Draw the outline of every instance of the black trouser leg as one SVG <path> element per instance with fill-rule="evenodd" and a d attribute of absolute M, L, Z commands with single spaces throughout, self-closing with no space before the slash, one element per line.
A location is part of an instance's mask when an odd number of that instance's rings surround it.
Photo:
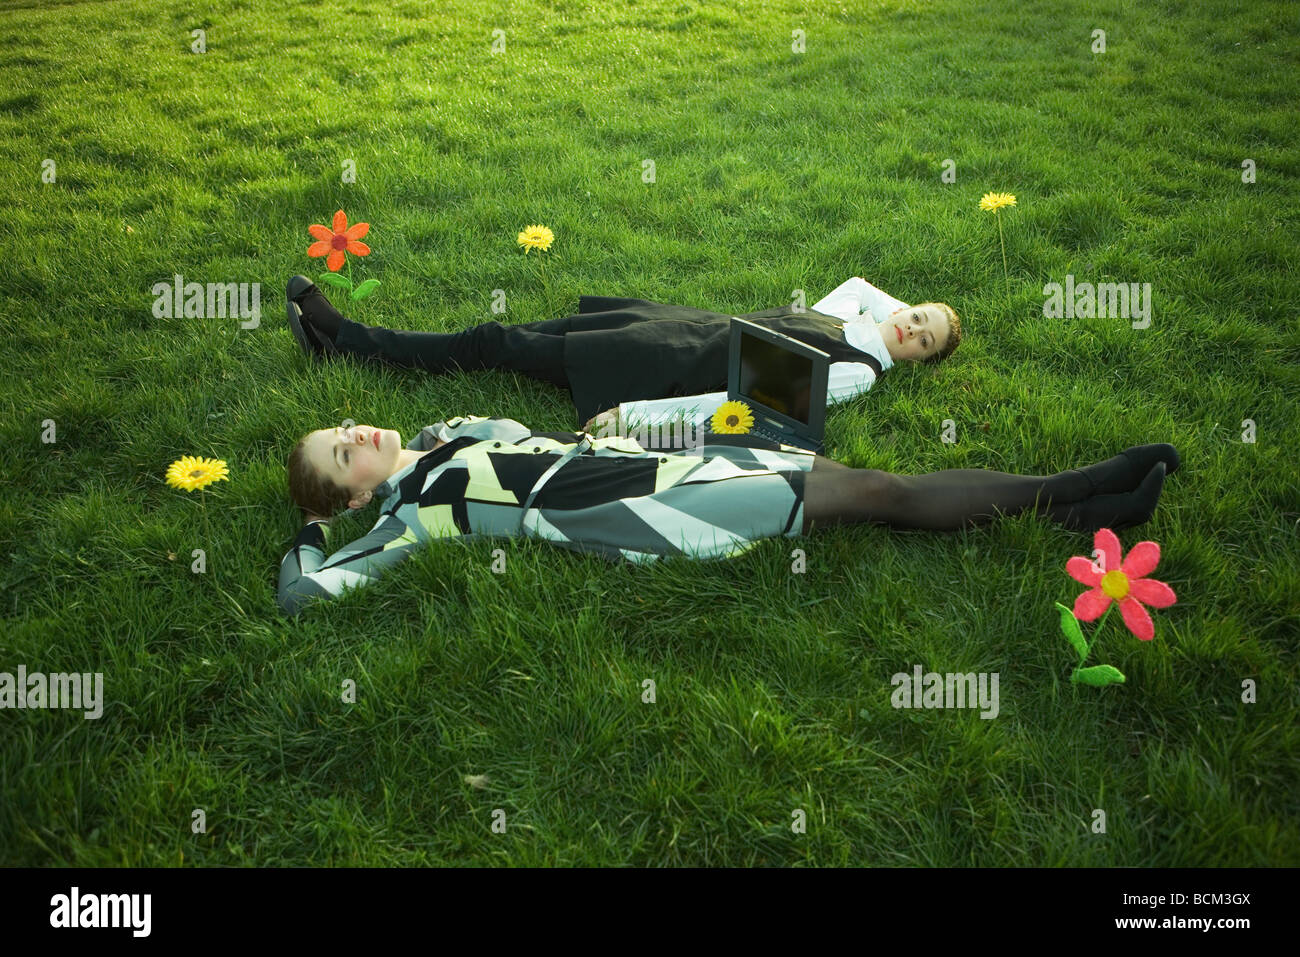
<path fill-rule="evenodd" d="M 567 389 L 569 385 L 564 368 L 563 336 L 546 334 L 521 326 L 507 326 L 495 321 L 484 323 L 458 333 L 447 334 L 394 330 L 365 325 L 343 318 L 334 344 L 340 352 L 404 367 L 420 368 L 433 373 L 447 372 L 457 368 L 466 371 L 501 369 L 515 371 Z"/>

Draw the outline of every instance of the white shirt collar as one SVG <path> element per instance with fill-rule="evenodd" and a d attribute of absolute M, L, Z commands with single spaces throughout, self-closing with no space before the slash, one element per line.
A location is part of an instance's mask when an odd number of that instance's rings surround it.
<path fill-rule="evenodd" d="M 882 371 L 891 367 L 893 363 L 880 330 L 879 324 L 875 321 L 870 312 L 864 312 L 858 318 L 846 320 L 844 327 L 845 338 L 851 346 L 876 358 L 880 363 Z"/>
<path fill-rule="evenodd" d="M 877 324 L 887 318 L 893 310 L 906 308 L 906 304 L 890 296 L 858 277 L 851 277 L 811 307 L 816 311 L 840 320 L 844 325 L 845 339 L 852 347 L 875 357 L 883 370 L 892 366 L 893 362 Z"/>

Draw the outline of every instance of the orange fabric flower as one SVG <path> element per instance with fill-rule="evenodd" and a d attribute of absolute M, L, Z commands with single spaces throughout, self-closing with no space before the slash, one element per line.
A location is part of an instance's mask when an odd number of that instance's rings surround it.
<path fill-rule="evenodd" d="M 1092 590 L 1079 595 L 1074 605 L 1074 616 L 1081 621 L 1093 621 L 1102 615 L 1114 600 L 1118 603 L 1125 624 L 1139 640 L 1151 640 L 1154 636 L 1154 625 L 1144 605 L 1161 608 L 1175 604 L 1175 592 L 1166 584 L 1144 577 L 1156 568 L 1160 555 L 1160 545 L 1151 541 L 1138 542 L 1121 563 L 1122 551 L 1121 543 L 1113 531 L 1102 528 L 1095 533 L 1094 549 L 1101 554 L 1103 571 L 1099 573 L 1092 560 L 1081 556 L 1070 557 L 1066 566 L 1067 573 L 1078 582 L 1091 586 Z"/>
<path fill-rule="evenodd" d="M 318 241 L 312 244 L 307 251 L 309 256 L 316 257 L 327 256 L 327 266 L 330 271 L 339 271 L 345 263 L 345 253 L 351 253 L 358 256 L 367 256 L 370 252 L 369 246 L 358 241 L 368 233 L 369 223 L 358 223 L 348 229 L 346 214 L 340 209 L 334 215 L 332 229 L 323 225 L 316 224 L 309 226 L 309 233 Z"/>

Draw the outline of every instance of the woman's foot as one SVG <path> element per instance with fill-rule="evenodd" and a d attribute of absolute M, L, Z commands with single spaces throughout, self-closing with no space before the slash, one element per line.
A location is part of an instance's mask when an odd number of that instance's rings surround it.
<path fill-rule="evenodd" d="M 1115 531 L 1144 524 L 1152 518 L 1167 473 L 1165 461 L 1156 462 L 1136 488 L 1126 493 L 1096 495 L 1075 503 L 1052 506 L 1047 513 L 1056 521 L 1074 530 L 1095 531 L 1101 528 L 1108 528 Z"/>
<path fill-rule="evenodd" d="M 1085 476 L 1091 485 L 1091 496 L 1129 492 L 1135 489 L 1148 475 L 1157 462 L 1164 463 L 1167 475 L 1178 470 L 1180 458 L 1175 447 L 1165 442 L 1131 447 L 1115 457 L 1081 469 L 1072 470 Z"/>

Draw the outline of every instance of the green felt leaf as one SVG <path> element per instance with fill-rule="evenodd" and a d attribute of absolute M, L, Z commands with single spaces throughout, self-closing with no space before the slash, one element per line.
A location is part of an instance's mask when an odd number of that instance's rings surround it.
<path fill-rule="evenodd" d="M 320 282 L 329 285 L 345 289 L 352 289 L 352 282 L 344 276 L 333 272 L 320 275 Z"/>
<path fill-rule="evenodd" d="M 1055 604 L 1061 615 L 1060 622 L 1062 632 L 1077 652 L 1081 665 L 1087 654 L 1088 646 L 1082 634 L 1080 626 L 1071 609 L 1058 602 Z"/>
<path fill-rule="evenodd" d="M 1108 665 L 1099 665 L 1086 668 L 1077 669 L 1072 676 L 1073 681 L 1099 687 L 1115 683 L 1125 683 L 1125 677 L 1118 669 Z"/>
<path fill-rule="evenodd" d="M 351 299 L 355 301 L 363 298 L 374 292 L 380 285 L 380 281 L 373 279 L 368 279 L 361 283 L 351 294 Z"/>

